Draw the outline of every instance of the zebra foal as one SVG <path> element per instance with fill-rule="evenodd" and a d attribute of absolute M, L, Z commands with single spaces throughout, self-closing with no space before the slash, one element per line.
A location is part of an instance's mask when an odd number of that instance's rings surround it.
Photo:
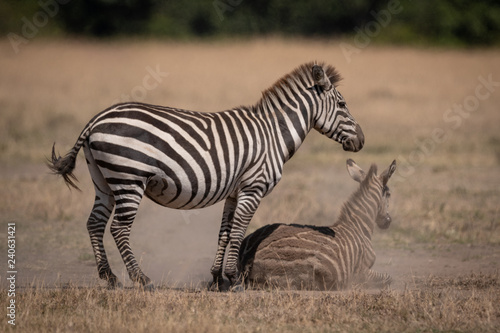
<path fill-rule="evenodd" d="M 98 114 L 85 126 L 72 149 L 64 157 L 56 156 L 53 146 L 49 167 L 53 172 L 62 176 L 68 185 L 76 187 L 73 171 L 78 151 L 83 148 L 96 193 L 94 205 L 87 224 L 100 278 L 106 280 L 110 289 L 121 285 L 110 268 L 103 244 L 103 237 L 108 220 L 114 210 L 110 231 L 115 241 L 131 279 L 149 288 L 152 282 L 140 269 L 129 243 L 130 231 L 143 195 L 163 206 L 179 209 L 203 208 L 225 200 L 215 259 L 211 269 L 213 277 L 212 290 L 222 287 L 224 254 L 228 253 L 224 271 L 234 290 L 242 287 L 237 265 L 239 249 L 248 225 L 262 198 L 271 192 L 281 178 L 284 163 L 290 159 L 313 128 L 330 138 L 342 144 L 344 150 L 355 152 L 363 148 L 364 136 L 361 129 L 349 112 L 344 99 L 335 86 L 341 77 L 333 67 L 315 63 L 306 63 L 282 78 L 262 94 L 262 98 L 254 106 L 244 106 L 220 112 L 205 113 L 133 102 L 114 105 Z"/>
<path fill-rule="evenodd" d="M 371 238 L 375 224 L 384 229 L 389 227 L 391 220 L 388 210 L 388 202 L 390 194 L 387 182 L 396 169 L 395 161 L 378 176 L 376 166 L 372 165 L 367 174 L 349 158 L 347 168 L 351 177 L 360 184 L 359 188 L 343 206 L 337 220 L 332 226 L 326 227 L 293 224 L 289 225 L 279 224 L 266 225 L 248 236 L 242 242 L 239 258 L 239 267 L 247 284 L 255 286 L 267 286 L 290 289 L 338 290 L 347 288 L 352 282 L 365 283 L 380 287 L 390 285 L 391 276 L 371 270 L 376 258 L 371 242 Z"/>

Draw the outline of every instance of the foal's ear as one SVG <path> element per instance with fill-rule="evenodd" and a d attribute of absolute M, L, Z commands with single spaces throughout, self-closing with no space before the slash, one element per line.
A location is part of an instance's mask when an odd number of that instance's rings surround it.
<path fill-rule="evenodd" d="M 352 159 L 348 159 L 346 163 L 347 169 L 348 172 L 352 179 L 360 183 L 363 181 L 366 176 L 366 174 Z"/>
<path fill-rule="evenodd" d="M 320 86 L 323 90 L 330 90 L 332 86 L 330 79 L 326 75 L 322 67 L 318 65 L 314 65 L 312 68 L 312 76 L 314 81 L 316 85 Z"/>
<path fill-rule="evenodd" d="M 381 173 L 380 178 L 381 179 L 384 186 L 386 185 L 388 181 L 395 171 L 396 169 L 396 160 L 394 160 L 388 168 Z"/>

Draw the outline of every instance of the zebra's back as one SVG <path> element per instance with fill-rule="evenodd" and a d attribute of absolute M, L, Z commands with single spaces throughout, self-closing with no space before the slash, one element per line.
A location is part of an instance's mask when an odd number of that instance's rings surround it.
<path fill-rule="evenodd" d="M 167 207 L 188 209 L 209 206 L 226 198 L 242 180 L 243 175 L 256 161 L 256 156 L 263 155 L 256 149 L 265 149 L 265 145 L 259 146 L 254 143 L 262 141 L 263 128 L 258 119 L 247 110 L 232 110 L 214 113 L 203 113 L 138 103 L 128 103 L 117 105 L 104 111 L 95 118 L 91 126 L 88 141 L 93 157 L 101 168 L 106 178 L 122 182 L 124 187 L 131 184 L 143 183 L 146 195 L 156 202 Z"/>

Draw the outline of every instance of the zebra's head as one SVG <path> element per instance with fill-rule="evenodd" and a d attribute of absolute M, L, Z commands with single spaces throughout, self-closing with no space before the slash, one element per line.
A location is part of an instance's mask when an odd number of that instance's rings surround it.
<path fill-rule="evenodd" d="M 390 226 L 392 219 L 389 213 L 389 200 L 391 195 L 389 187 L 387 185 L 388 181 L 396 169 L 396 160 L 393 161 L 390 166 L 379 175 L 376 174 L 377 169 L 376 165 L 372 165 L 368 173 L 366 173 L 350 158 L 347 162 L 347 169 L 351 177 L 356 181 L 360 183 L 368 189 L 378 189 L 381 193 L 381 198 L 378 204 L 376 220 L 375 221 L 379 228 L 386 229 Z"/>
<path fill-rule="evenodd" d="M 319 96 L 318 101 L 318 108 L 314 122 L 314 128 L 328 137 L 342 144 L 344 150 L 355 152 L 361 150 L 364 144 L 364 134 L 359 125 L 349 111 L 345 100 L 336 88 L 334 84 L 341 79 L 339 74 L 331 68 L 329 69 L 331 76 L 327 74 L 321 65 L 312 65 L 312 76 L 315 84 L 314 88 L 315 92 Z"/>

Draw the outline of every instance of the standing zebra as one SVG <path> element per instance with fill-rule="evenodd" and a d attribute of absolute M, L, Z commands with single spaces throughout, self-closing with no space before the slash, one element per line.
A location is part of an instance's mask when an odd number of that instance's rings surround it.
<path fill-rule="evenodd" d="M 391 282 L 391 276 L 371 270 L 376 259 L 371 242 L 371 238 L 375 224 L 384 229 L 389 227 L 391 220 L 388 210 L 388 202 L 390 194 L 387 182 L 396 169 L 396 160 L 377 177 L 377 167 L 373 164 L 367 174 L 351 160 L 347 160 L 347 168 L 350 176 L 361 184 L 359 188 L 342 207 L 339 217 L 334 225 L 327 227 L 292 224 L 293 225 L 273 224 L 264 226 L 245 238 L 241 245 L 238 266 L 244 277 L 246 283 L 256 286 L 269 286 L 281 288 L 329 290 L 345 289 L 353 282 L 366 282 L 379 286 L 388 286 Z"/>
<path fill-rule="evenodd" d="M 257 105 L 213 113 L 204 113 L 132 102 L 115 105 L 99 113 L 85 126 L 72 149 L 63 157 L 57 157 L 53 149 L 49 167 L 54 173 L 62 175 L 67 184 L 76 188 L 73 172 L 78 151 L 83 147 L 87 163 L 96 191 L 95 202 L 87 224 L 100 278 L 106 280 L 110 288 L 121 285 L 110 269 L 103 245 L 103 234 L 114 207 L 115 211 L 110 230 L 132 281 L 141 283 L 145 287 L 151 287 L 151 281 L 140 269 L 129 244 L 131 228 L 140 202 L 144 195 L 160 205 L 178 209 L 203 208 L 225 200 L 216 256 L 211 271 L 213 276 L 212 289 L 220 288 L 223 282 L 222 269 L 224 257 L 228 245 L 225 273 L 233 288 L 241 288 L 241 279 L 236 267 L 239 249 L 248 225 L 262 198 L 271 192 L 281 178 L 284 163 L 292 157 L 312 128 L 343 145 L 343 150 L 357 152 L 364 146 L 364 136 L 361 129 L 349 112 L 344 99 L 335 86 L 341 77 L 333 67 L 308 62 L 282 78 L 266 91 Z"/>

